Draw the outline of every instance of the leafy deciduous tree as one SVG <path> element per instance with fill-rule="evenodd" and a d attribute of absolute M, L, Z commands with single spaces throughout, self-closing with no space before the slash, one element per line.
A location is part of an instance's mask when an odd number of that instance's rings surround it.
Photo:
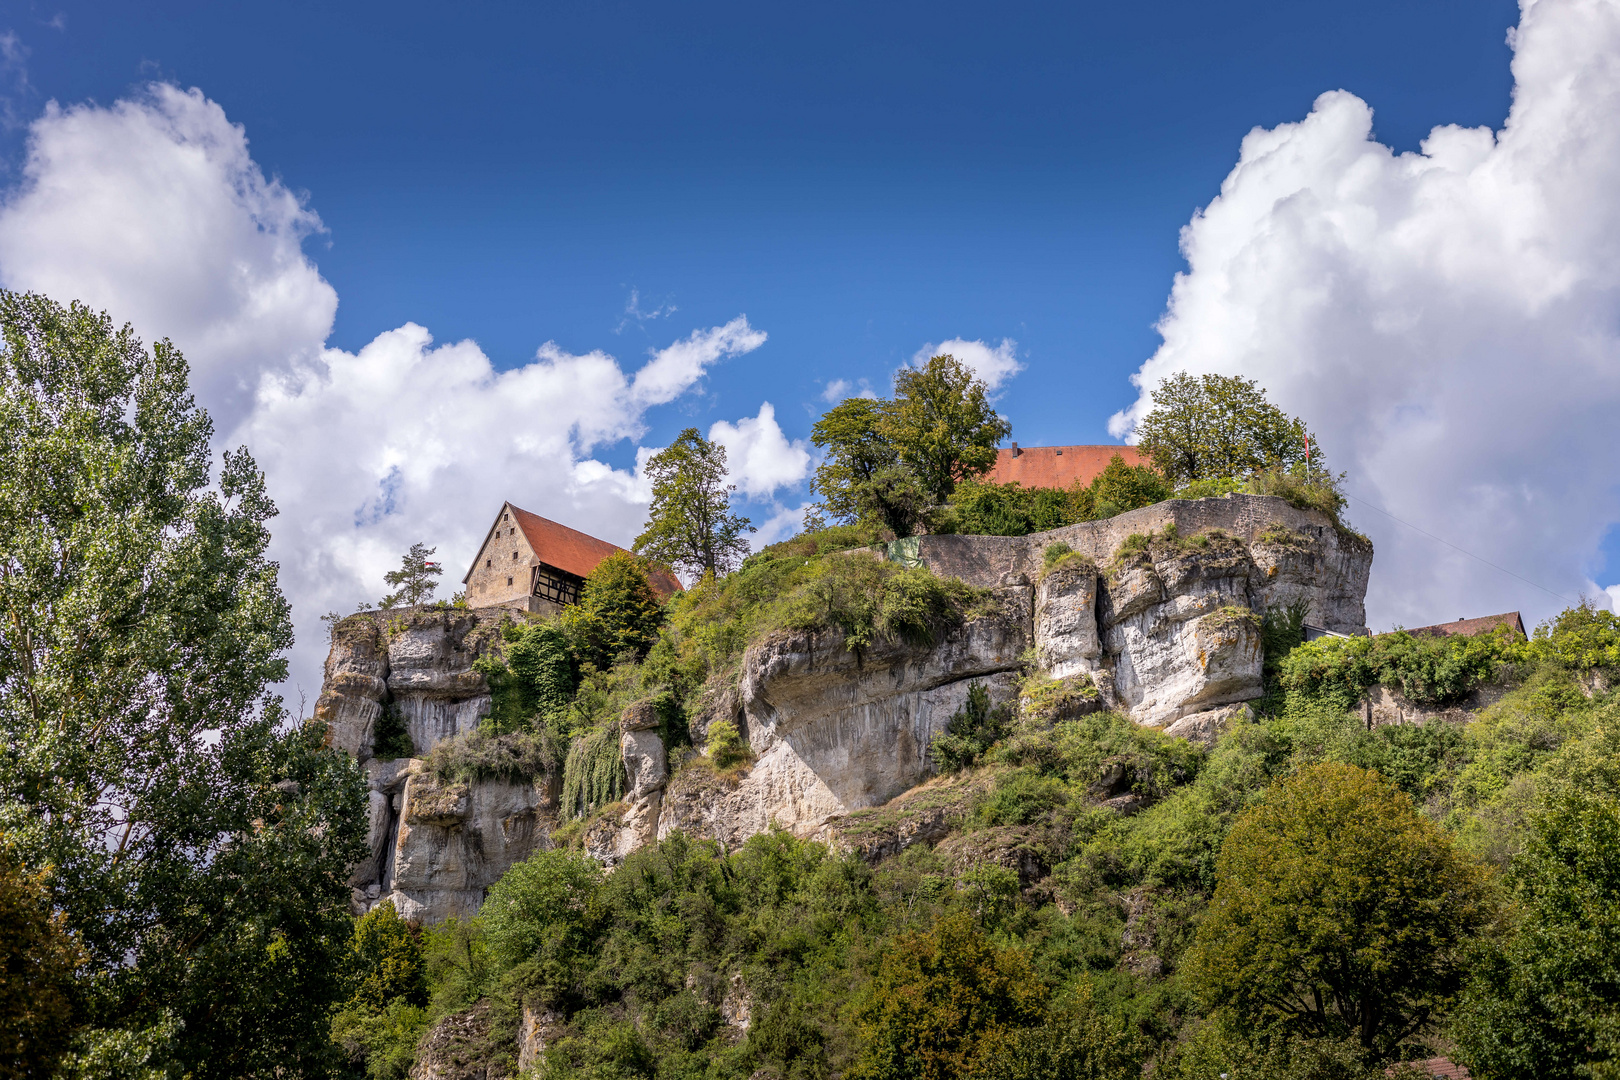
<path fill-rule="evenodd" d="M 1217 862 L 1217 886 L 1188 962 L 1189 973 L 1207 1002 L 1253 1025 L 1273 1025 L 1311 1037 L 1356 1038 L 1367 1051 L 1385 1056 L 1429 1025 L 1461 988 L 1465 944 L 1490 916 L 1485 871 L 1456 850 L 1448 834 L 1420 814 L 1408 796 L 1369 771 L 1340 763 L 1309 766 L 1272 786 L 1262 802 L 1241 814 L 1225 839 Z"/>
<path fill-rule="evenodd" d="M 59 912 L 53 912 L 48 886 L 49 870 L 27 871 L 7 841 L 0 840 L 0 1080 L 21 1080 L 52 1075 L 54 1064 L 66 1046 L 73 1012 L 73 974 L 83 956 Z"/>
<path fill-rule="evenodd" d="M 1014 1030 L 1035 1026 L 1043 1019 L 1046 990 L 1020 950 L 997 948 L 964 912 L 942 918 L 927 932 L 900 935 L 893 943 L 857 1012 L 864 1045 L 850 1075 L 868 1080 L 951 1080 L 976 1073 L 1005 1049 Z"/>
<path fill-rule="evenodd" d="M 895 464 L 898 459 L 894 447 L 880 432 L 885 403 L 871 398 L 847 398 L 826 412 L 813 426 L 811 438 L 814 445 L 825 450 L 826 455 L 812 482 L 812 490 L 821 498 L 823 511 L 835 521 L 853 522 L 862 516 L 863 509 L 859 502 L 860 494 L 867 489 L 878 471 Z"/>
<path fill-rule="evenodd" d="M 953 356 L 934 356 L 922 369 L 904 368 L 896 375 L 892 400 L 847 399 L 826 413 L 813 429 L 812 441 L 828 452 L 812 483 L 826 514 L 838 522 L 868 521 L 886 527 L 900 537 L 912 535 L 934 507 L 949 499 L 958 483 L 983 474 L 996 461 L 996 444 L 1010 432 L 1010 425 L 990 408 L 985 384 Z"/>
<path fill-rule="evenodd" d="M 1620 1060 L 1620 796 L 1610 786 L 1605 792 L 1573 787 L 1558 794 L 1531 821 L 1529 842 L 1508 871 L 1520 905 L 1521 919 L 1506 940 L 1487 950 L 1460 1010 L 1455 1033 L 1477 1075 L 1508 1080 L 1547 1080 L 1585 1076 L 1612 1076 Z"/>
<path fill-rule="evenodd" d="M 1308 432 L 1303 421 L 1289 417 L 1266 400 L 1265 391 L 1253 380 L 1214 374 L 1199 376 L 1177 371 L 1152 391 L 1153 407 L 1138 425 L 1139 448 L 1151 458 L 1160 471 L 1175 483 L 1224 477 L 1243 478 L 1268 467 L 1292 468 L 1305 463 Z M 1315 439 L 1310 439 L 1311 474 L 1326 474 L 1325 463 Z"/>
<path fill-rule="evenodd" d="M 653 497 L 646 528 L 632 546 L 637 553 L 685 570 L 694 575 L 726 573 L 747 553 L 748 546 L 743 534 L 754 530 L 748 519 L 730 512 L 730 493 L 736 488 L 726 483 L 726 452 L 724 446 L 704 439 L 697 428 L 688 428 L 667 448 L 650 458 L 645 471 L 652 484 Z"/>
<path fill-rule="evenodd" d="M 650 582 L 645 562 L 628 552 L 617 552 L 602 561 L 588 576 L 582 589 L 580 602 L 564 611 L 562 621 L 582 662 L 591 662 L 601 669 L 610 666 L 622 653 L 631 652 L 639 659 L 643 657 L 656 639 L 662 619 L 662 608 Z"/>
<path fill-rule="evenodd" d="M 286 678 L 285 652 L 292 639 L 288 610 L 265 550 L 273 507 L 247 451 L 226 452 L 216 488 L 209 488 L 211 422 L 188 395 L 186 362 L 166 340 L 146 351 L 132 333 L 79 305 L 66 309 L 41 296 L 0 292 L 0 743 L 0 825 L 37 866 L 54 865 L 53 898 L 87 953 L 79 986 L 85 1005 L 75 1062 L 163 1056 L 198 1078 L 320 1072 L 332 1051 L 322 1032 L 326 1010 L 342 990 L 336 969 L 349 932 L 347 875 L 365 847 L 364 780 L 352 761 L 323 749 L 323 731 L 286 724 L 280 701 L 265 688 Z"/>
<path fill-rule="evenodd" d="M 959 481 L 983 474 L 995 463 L 998 442 L 1009 434 L 1012 426 L 991 409 L 986 385 L 967 367 L 950 355 L 934 356 L 921 369 L 903 368 L 894 377 L 895 400 L 886 408 L 881 434 L 893 444 L 901 460 L 916 476 L 933 504 L 946 502 Z"/>

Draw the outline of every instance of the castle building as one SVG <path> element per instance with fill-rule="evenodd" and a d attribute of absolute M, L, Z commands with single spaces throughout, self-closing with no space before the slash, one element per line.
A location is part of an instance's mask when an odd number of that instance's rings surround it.
<path fill-rule="evenodd" d="M 606 557 L 626 549 L 522 509 L 508 502 L 504 503 L 463 581 L 469 608 L 504 607 L 549 615 L 579 601 L 584 580 Z M 668 571 L 654 570 L 649 574 L 653 588 L 662 600 L 683 589 L 679 581 Z"/>
<path fill-rule="evenodd" d="M 1105 469 L 1114 455 L 1119 454 L 1127 465 L 1145 464 L 1148 459 L 1133 445 L 1096 445 L 1022 448 L 1015 442 L 1011 447 L 998 450 L 997 460 L 984 479 L 1000 483 L 1019 482 L 1024 489 L 1033 487 L 1069 489 L 1077 483 L 1087 485 Z"/>

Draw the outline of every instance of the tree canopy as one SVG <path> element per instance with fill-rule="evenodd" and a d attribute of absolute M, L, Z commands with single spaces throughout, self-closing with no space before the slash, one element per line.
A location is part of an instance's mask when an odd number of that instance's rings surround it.
<path fill-rule="evenodd" d="M 743 534 L 754 530 L 748 519 L 730 512 L 730 496 L 736 487 L 726 483 L 726 451 L 723 445 L 704 439 L 697 428 L 685 428 L 672 444 L 649 459 L 644 470 L 652 485 L 653 496 L 647 525 L 632 547 L 637 553 L 697 575 L 725 573 L 746 555 L 748 546 Z"/>
<path fill-rule="evenodd" d="M 1009 434 L 1012 426 L 991 408 L 985 383 L 952 355 L 933 356 L 922 368 L 901 368 L 894 377 L 894 399 L 886 409 L 882 433 L 895 447 L 900 461 L 916 475 L 926 494 L 936 504 L 946 502 L 960 480 L 984 474 L 996 461 L 998 442 Z"/>
<path fill-rule="evenodd" d="M 1305 464 L 1309 436 L 1311 474 L 1326 474 L 1326 464 L 1316 440 L 1310 436 L 1303 421 L 1288 416 L 1266 400 L 1265 392 L 1254 380 L 1215 374 L 1197 376 L 1178 371 L 1152 391 L 1153 407 L 1137 426 L 1140 448 L 1166 477 L 1177 484 L 1219 478 L 1243 478 L 1270 467 L 1289 469 Z"/>
<path fill-rule="evenodd" d="M 1021 951 L 996 947 L 965 911 L 945 917 L 929 930 L 899 936 L 885 955 L 858 1013 L 865 1045 L 850 1074 L 863 1080 L 952 1080 L 984 1070 L 995 1058 L 1006 1053 L 1014 1030 L 1037 1026 L 1044 1017 L 1046 990 Z"/>
<path fill-rule="evenodd" d="M 1464 944 L 1489 918 L 1486 872 L 1458 851 L 1445 831 L 1421 815 L 1408 796 L 1371 771 L 1343 763 L 1309 765 L 1271 787 L 1262 802 L 1237 817 L 1219 852 L 1216 887 L 1189 960 L 1189 973 L 1207 1002 L 1251 1026 L 1275 1026 L 1307 1037 L 1354 1038 L 1368 1051 L 1386 1056 L 1428 1025 L 1459 991 L 1465 968 Z"/>
<path fill-rule="evenodd" d="M 927 519 L 931 509 L 948 501 L 959 483 L 984 474 L 996 461 L 996 444 L 1010 432 L 1010 425 L 991 408 L 986 385 L 952 355 L 933 356 L 922 368 L 904 368 L 895 375 L 893 399 L 848 398 L 827 412 L 813 428 L 812 441 L 827 453 L 812 482 L 824 513 L 838 523 L 866 522 L 908 537 Z"/>
<path fill-rule="evenodd" d="M 651 585 L 645 563 L 630 552 L 617 552 L 603 560 L 588 576 L 582 589 L 580 602 L 563 611 L 563 624 L 579 658 L 600 668 L 609 667 L 621 654 L 628 653 L 638 658 L 644 656 L 657 637 L 662 617 L 661 605 Z M 514 653 L 513 666 L 514 672 L 526 658 Z"/>
<path fill-rule="evenodd" d="M 1556 793 L 1531 821 L 1528 844 L 1511 869 L 1510 881 L 1521 916 L 1509 935 L 1486 948 L 1460 1012 L 1458 1038 L 1479 1075 L 1517 1080 L 1607 1075 L 1620 1060 L 1620 793 L 1614 784 L 1620 771 L 1620 736 L 1611 735 L 1607 740 L 1604 774 Z"/>
<path fill-rule="evenodd" d="M 323 732 L 292 723 L 267 687 L 284 679 L 292 629 L 274 564 L 264 557 L 274 508 L 247 450 L 227 451 L 216 483 L 210 479 L 212 423 L 187 392 L 187 364 L 167 340 L 145 349 L 132 332 L 77 304 L 67 309 L 42 296 L 0 293 L 0 737 L 0 824 L 36 869 L 51 865 L 52 900 L 84 950 L 74 1061 L 95 1062 L 119 1046 L 141 1045 L 199 1078 L 264 1076 L 320 1067 L 331 1051 L 322 1034 L 326 1009 L 339 992 L 336 961 L 349 935 L 347 871 L 363 852 L 364 781 L 351 761 L 323 749 Z"/>

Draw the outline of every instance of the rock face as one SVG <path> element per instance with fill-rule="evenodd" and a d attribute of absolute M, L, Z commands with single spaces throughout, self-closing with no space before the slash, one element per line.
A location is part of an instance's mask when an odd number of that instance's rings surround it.
<path fill-rule="evenodd" d="M 327 724 L 331 745 L 354 754 L 366 771 L 369 790 L 369 853 L 350 878 L 357 910 L 365 910 L 387 898 L 406 919 L 428 923 L 475 914 L 488 888 L 514 863 L 546 843 L 556 798 L 544 785 L 487 781 L 469 784 L 445 784 L 426 771 L 422 760 L 439 741 L 474 729 L 492 705 L 488 685 L 472 664 L 491 645 L 506 611 L 406 609 L 353 615 L 336 626 L 316 717 Z M 393 752 L 409 752 L 386 760 L 377 756 L 378 735 L 392 725 Z"/>
<path fill-rule="evenodd" d="M 1094 706 L 1117 708 L 1138 722 L 1207 744 L 1248 711 L 1244 703 L 1262 696 L 1260 623 L 1266 611 L 1301 604 L 1308 622 L 1338 633 L 1365 633 L 1363 601 L 1372 558 L 1371 544 L 1318 513 L 1300 510 L 1274 497 L 1230 496 L 1198 501 L 1175 500 L 1110 519 L 1024 537 L 928 536 L 891 544 L 890 557 L 994 591 L 1000 610 L 971 621 L 932 647 L 885 641 L 854 655 L 831 633 L 780 634 L 753 645 L 745 655 L 740 684 L 714 711 L 738 723 L 757 759 L 744 772 L 722 777 L 697 762 L 668 779 L 661 745 L 651 729 L 622 736 L 631 791 L 619 823 L 605 825 L 591 848 L 609 863 L 648 840 L 649 821 L 660 838 L 677 829 L 731 846 L 774 826 L 805 836 L 830 836 L 851 813 L 886 803 L 931 776 L 930 745 L 979 681 L 997 705 L 1016 699 L 1023 655 L 1033 645 L 1037 666 L 1054 679 L 1093 684 L 1099 694 Z M 1043 552 L 1060 541 L 1071 552 L 1047 568 Z"/>
<path fill-rule="evenodd" d="M 1067 717 L 1108 706 L 1146 724 L 1207 744 L 1248 712 L 1244 703 L 1261 696 L 1261 619 L 1267 611 L 1302 604 L 1307 622 L 1337 633 L 1364 633 L 1364 597 L 1372 556 L 1371 544 L 1320 515 L 1269 497 L 1229 496 L 1218 499 L 1167 502 L 1114 518 L 1024 537 L 930 536 L 892 544 L 889 556 L 990 591 L 996 603 L 931 645 L 884 640 L 852 653 L 837 632 L 783 632 L 754 643 L 745 653 L 737 683 L 717 689 L 701 722 L 724 718 L 737 724 L 754 757 L 747 765 L 718 773 L 703 759 L 671 763 L 652 708 L 632 705 L 617 721 L 626 797 L 594 821 L 584 838 L 587 850 L 608 865 L 676 829 L 733 846 L 773 826 L 822 839 L 848 833 L 866 809 L 883 806 L 931 778 L 931 745 L 980 683 L 994 706 L 1018 707 L 1029 657 L 1049 678 L 1044 701 Z M 509 611 L 424 611 L 354 616 L 337 626 L 317 715 L 330 725 L 332 743 L 364 761 L 371 784 L 371 850 L 352 880 L 361 908 L 390 896 L 405 917 L 427 922 L 475 912 L 487 889 L 512 864 L 548 843 L 558 795 L 544 784 L 443 784 L 425 771 L 420 760 L 439 740 L 473 729 L 491 707 L 488 687 L 472 665 Z M 919 805 L 892 826 L 861 823 L 875 852 L 936 832 L 947 811 Z M 375 757 L 378 742 L 400 743 L 404 727 L 412 756 L 387 762 Z M 1011 836 L 999 857 L 1016 863 L 1021 849 Z"/>

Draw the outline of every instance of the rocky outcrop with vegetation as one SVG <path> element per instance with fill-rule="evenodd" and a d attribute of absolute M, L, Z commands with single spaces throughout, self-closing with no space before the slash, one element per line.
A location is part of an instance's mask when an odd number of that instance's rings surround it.
<path fill-rule="evenodd" d="M 1195 502 L 1173 501 L 1110 519 L 1022 537 L 937 536 L 893 544 L 881 555 L 865 548 L 816 552 L 814 536 L 762 554 L 722 582 L 703 582 L 681 601 L 642 662 L 603 649 L 588 671 L 575 672 L 567 636 L 507 612 L 437 608 L 361 613 L 337 624 L 317 715 L 328 723 L 332 742 L 361 758 L 371 786 L 370 855 L 353 876 L 357 907 L 390 899 L 405 917 L 426 923 L 473 913 L 506 868 L 539 847 L 576 841 L 610 867 L 640 847 L 677 832 L 717 840 L 729 849 L 770 828 L 835 841 L 853 813 L 886 804 L 975 752 L 971 735 L 954 734 L 977 687 L 988 710 L 1060 721 L 1105 708 L 1207 744 L 1263 692 L 1263 623 L 1289 610 L 1338 631 L 1359 631 L 1371 546 L 1319 514 L 1273 498 L 1235 495 Z M 545 691 L 535 671 L 551 671 L 566 692 Z M 534 658 L 553 647 L 552 669 Z"/>

